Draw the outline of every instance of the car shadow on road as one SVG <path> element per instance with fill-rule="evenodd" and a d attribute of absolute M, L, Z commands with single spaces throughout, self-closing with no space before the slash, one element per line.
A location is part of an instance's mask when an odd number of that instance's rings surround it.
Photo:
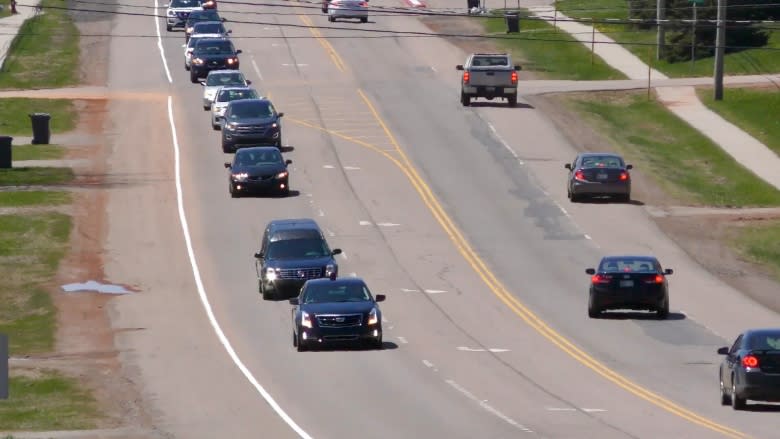
<path fill-rule="evenodd" d="M 293 152 L 295 149 L 295 147 L 294 146 L 286 145 L 288 146 L 283 146 L 280 148 L 280 152 L 285 153 L 289 152 Z"/>
<path fill-rule="evenodd" d="M 478 108 L 493 107 L 504 107 L 510 109 L 535 109 L 532 105 L 526 103 L 518 102 L 515 107 L 509 107 L 507 102 L 498 100 L 500 101 L 487 101 L 471 102 L 469 106 Z"/>
<path fill-rule="evenodd" d="M 756 412 L 780 412 L 780 404 L 751 403 L 745 405 L 743 411 Z"/>
<path fill-rule="evenodd" d="M 381 350 L 374 347 L 367 345 L 341 344 L 335 344 L 311 347 L 312 351 L 326 352 L 343 351 L 374 351 L 393 350 L 398 349 L 399 346 L 395 343 L 387 341 L 383 341 Z"/>
<path fill-rule="evenodd" d="M 682 313 L 670 312 L 665 319 L 659 319 L 655 312 L 618 311 L 606 311 L 601 314 L 600 319 L 607 320 L 655 320 L 659 321 L 666 320 L 672 320 L 674 321 L 687 319 L 686 315 Z"/>
<path fill-rule="evenodd" d="M 262 199 L 266 198 L 273 199 L 279 199 L 299 197 L 300 195 L 300 191 L 294 190 L 290 190 L 288 194 L 270 193 L 253 193 L 241 194 L 239 198 L 250 199 Z"/>
<path fill-rule="evenodd" d="M 632 199 L 627 202 L 622 201 L 618 199 L 604 196 L 606 197 L 593 197 L 583 198 L 577 201 L 578 203 L 587 204 L 625 204 L 637 206 L 643 206 L 646 204 L 640 200 Z"/>

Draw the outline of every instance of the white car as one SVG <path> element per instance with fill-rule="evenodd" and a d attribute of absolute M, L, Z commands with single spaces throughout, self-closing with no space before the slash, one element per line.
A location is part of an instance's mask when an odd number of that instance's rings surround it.
<path fill-rule="evenodd" d="M 222 38 L 222 35 L 218 34 L 197 34 L 197 36 L 191 37 L 187 43 L 182 45 L 184 49 L 184 66 L 185 70 L 189 71 L 191 66 L 192 60 L 192 53 L 199 39 L 206 38 Z"/>
<path fill-rule="evenodd" d="M 187 18 L 192 11 L 199 10 L 203 10 L 201 0 L 170 0 L 166 13 L 166 30 L 171 31 L 175 28 L 184 28 Z"/>
<path fill-rule="evenodd" d="M 212 102 L 219 87 L 229 86 L 246 87 L 250 85 L 251 81 L 247 80 L 241 72 L 237 70 L 214 70 L 209 72 L 205 81 L 201 81 L 201 83 L 204 87 L 203 96 L 203 106 L 204 110 L 210 110 Z"/>
<path fill-rule="evenodd" d="M 363 23 L 367 23 L 368 19 L 368 2 L 365 0 L 330 0 L 323 6 L 323 10 L 327 12 L 329 21 L 334 23 L 337 19 L 346 18 L 354 18 L 358 19 Z"/>
<path fill-rule="evenodd" d="M 242 99 L 259 99 L 263 97 L 253 88 L 247 87 L 225 86 L 220 86 L 217 90 L 213 101 L 211 105 L 211 122 L 213 130 L 220 130 L 223 117 L 226 109 L 230 101 Z"/>

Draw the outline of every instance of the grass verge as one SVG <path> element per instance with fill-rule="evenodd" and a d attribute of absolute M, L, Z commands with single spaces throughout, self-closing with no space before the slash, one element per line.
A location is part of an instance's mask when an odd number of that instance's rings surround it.
<path fill-rule="evenodd" d="M 0 187 L 5 186 L 51 185 L 62 184 L 72 181 L 74 177 L 72 168 L 62 167 L 22 167 L 20 168 L 4 169 L 0 170 Z"/>
<path fill-rule="evenodd" d="M 66 148 L 56 145 L 13 145 L 13 161 L 40 160 L 58 160 L 63 158 L 66 154 Z"/>
<path fill-rule="evenodd" d="M 724 99 L 715 102 L 711 88 L 702 88 L 697 90 L 699 97 L 705 105 L 732 123 L 738 126 L 773 150 L 776 154 L 780 154 L 780 88 L 725 88 L 724 93 Z"/>
<path fill-rule="evenodd" d="M 53 348 L 55 328 L 55 309 L 50 296 L 43 286 L 55 277 L 59 263 L 67 249 L 71 225 L 71 217 L 57 213 L 0 216 L 0 278 L 5 279 L 0 285 L 0 303 L 4 303 L 0 310 L 0 331 L 9 335 L 9 349 L 12 355 L 47 352 Z"/>
<path fill-rule="evenodd" d="M 9 400 L 0 401 L 0 417 L 3 429 L 8 431 L 19 430 L 33 431 L 56 430 L 78 430 L 96 428 L 92 420 L 97 416 L 97 406 L 95 401 L 86 390 L 80 388 L 76 380 L 70 379 L 52 371 L 39 371 L 36 377 L 12 376 L 10 380 Z"/>
<path fill-rule="evenodd" d="M 780 221 L 775 220 L 760 224 L 744 226 L 739 229 L 735 238 L 732 242 L 733 247 L 737 249 L 741 255 L 753 262 L 758 263 L 770 268 L 776 279 L 780 280 L 780 244 Z"/>
<path fill-rule="evenodd" d="M 644 92 L 602 92 L 598 93 L 581 93 L 559 96 L 561 100 L 576 111 L 585 120 L 590 122 L 611 141 L 612 146 L 644 173 L 654 179 L 672 195 L 687 203 L 693 204 L 725 207 L 780 206 L 780 192 L 734 161 L 732 157 L 655 101 L 648 100 Z"/>
<path fill-rule="evenodd" d="M 0 194 L 0 207 L 10 207 L 45 206 L 62 205 L 71 203 L 71 193 L 63 191 L 2 191 Z"/>
<path fill-rule="evenodd" d="M 78 84 L 79 46 L 79 31 L 65 9 L 48 8 L 48 6 L 62 7 L 63 3 L 58 0 L 41 0 L 45 12 L 26 21 L 12 42 L 0 76 L 0 88 L 16 88 L 20 89 L 61 87 Z"/>
<path fill-rule="evenodd" d="M 543 21 L 522 19 L 530 14 L 526 11 L 520 10 L 521 30 L 518 34 L 505 34 L 506 25 L 503 17 L 497 18 L 487 18 L 482 22 L 487 34 L 501 34 L 507 37 L 493 40 L 499 47 L 511 53 L 516 60 L 523 60 L 523 70 L 536 73 L 541 77 L 552 79 L 581 80 L 595 80 L 626 79 L 623 74 L 613 69 L 597 56 L 591 58 L 591 53 L 586 47 L 564 32 L 556 30 L 553 26 Z M 494 13 L 503 14 L 503 11 L 494 11 Z"/>
<path fill-rule="evenodd" d="M 780 49 L 780 30 L 771 30 L 768 46 L 726 54 L 724 58 L 724 71 L 726 75 L 738 75 L 772 73 L 780 72 L 780 58 L 777 54 L 777 49 Z M 570 18 L 616 19 L 628 19 L 628 3 L 624 0 L 565 0 L 556 2 L 557 9 Z M 612 23 L 597 23 L 596 28 L 621 44 L 645 62 L 648 58 L 648 49 L 655 55 L 656 29 L 642 30 L 624 24 Z M 651 66 L 670 77 L 699 77 L 712 75 L 714 62 L 713 58 L 704 58 L 691 62 L 670 63 L 665 61 L 657 61 L 653 56 Z"/>
<path fill-rule="evenodd" d="M 0 132 L 4 135 L 21 135 L 32 136 L 32 126 L 29 114 L 36 112 L 48 113 L 51 115 L 50 126 L 51 133 L 61 133 L 69 131 L 75 128 L 78 115 L 71 100 L 60 99 L 0 98 Z"/>

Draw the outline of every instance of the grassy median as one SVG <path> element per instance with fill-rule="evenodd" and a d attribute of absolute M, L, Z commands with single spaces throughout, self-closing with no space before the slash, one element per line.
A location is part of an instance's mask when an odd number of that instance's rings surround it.
<path fill-rule="evenodd" d="M 780 206 L 780 191 L 754 175 L 702 134 L 692 128 L 654 100 L 649 100 L 644 92 L 597 92 L 562 95 L 558 97 L 611 141 L 611 146 L 625 155 L 628 161 L 654 180 L 669 193 L 683 202 L 698 205 L 729 207 L 770 206 Z"/>
<path fill-rule="evenodd" d="M 14 136 L 32 136 L 32 125 L 29 114 L 38 112 L 51 114 L 50 129 L 52 133 L 62 133 L 70 131 L 75 128 L 78 115 L 75 110 L 73 101 L 64 99 L 43 99 L 21 98 L 2 98 L 0 102 L 0 134 Z"/>
<path fill-rule="evenodd" d="M 733 247 L 737 248 L 743 256 L 752 261 L 761 264 L 770 268 L 776 279 L 780 280 L 780 237 L 780 221 L 775 220 L 753 225 L 740 227 L 736 236 L 732 242 Z"/>

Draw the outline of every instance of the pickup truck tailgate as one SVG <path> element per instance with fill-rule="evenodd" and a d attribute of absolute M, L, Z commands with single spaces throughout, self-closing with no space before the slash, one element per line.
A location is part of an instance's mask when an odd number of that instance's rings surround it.
<path fill-rule="evenodd" d="M 472 67 L 469 71 L 470 75 L 469 81 L 469 85 L 474 86 L 493 86 L 504 87 L 512 85 L 512 70 L 503 69 L 477 68 Z"/>

